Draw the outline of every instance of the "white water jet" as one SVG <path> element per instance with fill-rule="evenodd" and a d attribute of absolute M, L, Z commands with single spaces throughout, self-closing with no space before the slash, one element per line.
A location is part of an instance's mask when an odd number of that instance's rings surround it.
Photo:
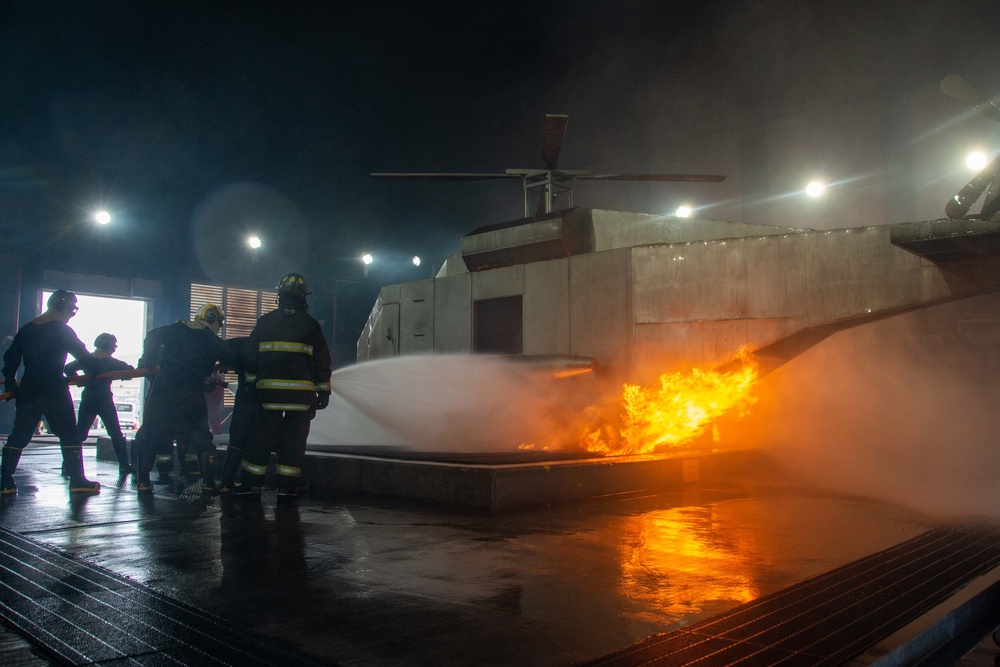
<path fill-rule="evenodd" d="M 318 413 L 312 424 L 310 442 L 340 445 L 388 445 L 433 452 L 494 452 L 517 451 L 520 445 L 533 445 L 538 448 L 565 438 L 581 406 L 575 396 L 582 380 L 554 380 L 550 375 L 496 356 L 456 355 L 406 356 L 368 362 L 337 370 L 330 379 L 334 397 L 329 408 Z"/>

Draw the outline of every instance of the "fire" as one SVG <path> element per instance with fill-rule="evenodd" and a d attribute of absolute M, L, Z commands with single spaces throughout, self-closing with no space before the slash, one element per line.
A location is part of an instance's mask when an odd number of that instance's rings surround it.
<path fill-rule="evenodd" d="M 651 453 L 661 447 L 676 447 L 689 443 L 706 431 L 712 425 L 713 420 L 734 410 L 744 412 L 757 400 L 750 394 L 758 377 L 758 367 L 749 348 L 742 348 L 738 354 L 742 364 L 733 371 L 699 369 L 660 375 L 658 387 L 644 387 L 637 385 L 625 384 L 623 389 L 621 418 L 617 438 L 609 426 L 592 430 L 583 437 L 583 446 L 588 451 L 615 455 Z"/>

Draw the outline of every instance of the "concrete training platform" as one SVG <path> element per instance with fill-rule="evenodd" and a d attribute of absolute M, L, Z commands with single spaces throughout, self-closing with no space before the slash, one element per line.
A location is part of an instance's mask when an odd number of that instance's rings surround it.
<path fill-rule="evenodd" d="M 767 460 L 754 450 L 689 450 L 657 456 L 601 457 L 579 453 L 520 452 L 479 454 L 416 452 L 386 447 L 342 447 L 330 445 L 310 445 L 303 474 L 311 489 L 435 502 L 498 511 L 564 501 L 624 494 L 657 492 L 682 484 L 759 477 L 768 465 Z M 109 461 L 115 460 L 110 438 L 97 438 L 97 458 Z M 225 456 L 225 439 L 225 435 L 219 440 L 218 469 Z"/>

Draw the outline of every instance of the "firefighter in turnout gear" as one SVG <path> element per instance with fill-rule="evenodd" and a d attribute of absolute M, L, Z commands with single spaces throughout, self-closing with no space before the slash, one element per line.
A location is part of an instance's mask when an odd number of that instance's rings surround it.
<path fill-rule="evenodd" d="M 151 388 L 144 416 L 142 444 L 140 448 L 137 475 L 137 489 L 140 496 L 153 493 L 150 475 L 158 453 L 171 451 L 174 438 L 187 443 L 189 453 L 197 454 L 203 483 L 203 495 L 213 495 L 216 491 L 212 467 L 215 449 L 209 425 L 204 394 L 205 379 L 214 369 L 217 361 L 227 366 L 232 364 L 230 348 L 218 337 L 225 317 L 222 309 L 213 304 L 205 304 L 191 322 L 177 322 L 162 328 L 157 335 L 162 347 L 159 368 Z"/>
<path fill-rule="evenodd" d="M 248 378 L 255 383 L 257 398 L 257 418 L 241 467 L 241 484 L 234 489 L 234 495 L 259 497 L 271 450 L 277 452 L 277 492 L 279 500 L 298 497 L 301 487 L 302 468 L 310 423 L 317 410 L 328 407 L 330 396 L 331 360 L 327 344 L 318 322 L 307 313 L 306 297 L 309 293 L 305 279 L 299 274 L 291 273 L 282 278 L 277 288 L 277 309 L 260 317 L 248 340 L 246 371 Z"/>
<path fill-rule="evenodd" d="M 119 464 L 119 476 L 122 480 L 130 473 L 130 466 L 127 444 L 119 422 L 118 414 L 111 389 L 112 379 L 93 379 L 85 383 L 82 393 L 77 422 L 77 437 L 81 442 L 87 438 L 91 424 L 96 416 L 100 417 L 112 442 L 115 454 Z M 109 333 L 102 333 L 95 338 L 94 366 L 93 373 L 97 375 L 117 371 L 135 370 L 133 366 L 112 356 L 117 348 L 117 338 Z M 72 362 L 65 367 L 66 376 L 73 377 L 84 368 L 78 360 Z"/>
<path fill-rule="evenodd" d="M 175 320 L 172 324 L 158 327 L 148 331 L 143 343 L 143 352 L 138 363 L 139 368 L 146 370 L 155 375 L 161 360 L 165 337 L 174 325 L 180 324 L 185 325 L 189 323 L 185 320 Z M 161 482 L 167 483 L 171 481 L 171 474 L 174 469 L 174 451 L 172 446 L 160 452 L 155 457 L 155 465 Z M 182 437 L 177 440 L 177 458 L 180 463 L 182 477 L 187 478 L 191 470 L 198 472 L 198 466 L 197 455 L 193 454 L 188 458 L 186 444 Z M 135 435 L 134 441 L 136 453 L 134 457 L 137 462 L 139 458 L 139 452 L 146 441 L 146 431 L 141 425 Z M 149 390 L 151 390 L 153 377 L 149 377 L 149 384 L 146 393 L 145 407 L 148 407 Z M 142 421 L 145 422 L 145 412 Z"/>
<path fill-rule="evenodd" d="M 73 403 L 64 372 L 67 352 L 75 357 L 90 374 L 95 370 L 93 357 L 67 323 L 77 312 L 77 296 L 65 290 L 57 290 L 48 298 L 46 311 L 20 328 L 5 355 L 3 370 L 5 390 L 14 392 L 16 403 L 14 427 L 3 449 L 0 467 L 0 494 L 7 495 L 17 494 L 17 487 L 13 477 L 24 447 L 29 443 L 42 417 L 46 417 L 52 430 L 59 437 L 64 469 L 69 479 L 71 493 L 100 493 L 100 483 L 86 479 L 84 472 L 82 441 L 78 438 Z M 23 361 L 24 371 L 18 386 L 16 374 Z"/>

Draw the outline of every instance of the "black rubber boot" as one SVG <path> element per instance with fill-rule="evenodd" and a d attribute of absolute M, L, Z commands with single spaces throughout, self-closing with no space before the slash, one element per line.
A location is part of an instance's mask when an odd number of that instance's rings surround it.
<path fill-rule="evenodd" d="M 302 490 L 298 479 L 287 479 L 279 482 L 277 488 L 276 496 L 278 501 L 293 501 L 299 498 Z"/>
<path fill-rule="evenodd" d="M 16 469 L 23 450 L 18 448 L 8 446 L 4 446 L 2 454 L 2 463 L 0 463 L 0 495 L 7 496 L 17 494 L 17 486 L 14 480 L 13 475 Z"/>
<path fill-rule="evenodd" d="M 113 445 L 114 451 L 119 464 L 119 477 L 122 478 L 126 477 L 132 470 L 130 463 L 127 442 L 123 439 L 121 440 L 114 440 Z"/>
<path fill-rule="evenodd" d="M 174 457 L 172 452 L 169 454 L 162 454 L 154 456 L 155 465 L 158 473 L 158 478 L 161 483 L 169 483 L 171 480 L 171 474 L 174 468 Z"/>
<path fill-rule="evenodd" d="M 182 478 L 189 482 L 195 482 L 202 472 L 201 455 L 193 453 L 185 453 L 184 458 L 184 462 L 181 464 Z M 213 458 L 214 461 L 214 453 Z"/>
<path fill-rule="evenodd" d="M 234 488 L 232 495 L 246 497 L 260 497 L 265 476 L 267 472 L 267 463 L 260 465 L 252 463 L 244 458 L 241 464 L 241 483 Z"/>
<path fill-rule="evenodd" d="M 227 449 L 219 491 L 222 494 L 230 494 L 235 486 L 235 478 L 240 468 L 243 456 L 243 450 L 230 445 Z"/>
<path fill-rule="evenodd" d="M 82 493 L 95 494 L 100 493 L 101 484 L 98 482 L 90 480 L 85 477 L 82 449 L 82 445 L 77 446 L 63 447 L 62 450 L 64 466 L 69 475 L 70 493 Z"/>
<path fill-rule="evenodd" d="M 138 451 L 137 470 L 136 475 L 137 479 L 136 483 L 138 495 L 151 495 L 154 491 L 150 476 L 152 470 L 157 459 L 155 452 L 149 451 L 149 446 L 141 446 Z"/>
<path fill-rule="evenodd" d="M 214 465 L 216 450 L 215 446 L 210 446 L 209 448 L 199 453 L 197 458 L 202 480 L 202 497 L 209 497 L 218 495 L 219 491 L 215 483 L 214 470 Z"/>

